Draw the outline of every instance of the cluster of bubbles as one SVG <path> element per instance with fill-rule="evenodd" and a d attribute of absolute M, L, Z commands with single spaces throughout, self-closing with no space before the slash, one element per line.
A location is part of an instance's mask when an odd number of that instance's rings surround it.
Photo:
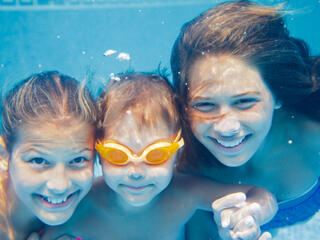
<path fill-rule="evenodd" d="M 117 55 L 116 59 L 120 61 L 130 61 L 131 58 L 129 54 L 124 52 L 121 52 Z M 110 50 L 106 50 L 103 55 L 106 56 L 110 56 L 115 54 L 116 52 L 117 54 L 117 51 L 112 49 L 108 49 Z"/>

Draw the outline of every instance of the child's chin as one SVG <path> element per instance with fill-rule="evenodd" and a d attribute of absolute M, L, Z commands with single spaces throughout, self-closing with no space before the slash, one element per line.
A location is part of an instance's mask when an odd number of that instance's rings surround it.
<path fill-rule="evenodd" d="M 52 215 L 48 214 L 46 216 L 42 217 L 39 216 L 39 219 L 44 223 L 47 225 L 51 226 L 55 226 L 60 225 L 68 221 L 71 216 L 72 215 L 68 215 L 70 214 L 62 216 L 51 214 Z"/>
<path fill-rule="evenodd" d="M 137 199 L 126 199 L 127 202 L 130 206 L 135 207 L 141 207 L 145 206 L 151 202 L 152 200 L 152 198 L 141 198 Z"/>

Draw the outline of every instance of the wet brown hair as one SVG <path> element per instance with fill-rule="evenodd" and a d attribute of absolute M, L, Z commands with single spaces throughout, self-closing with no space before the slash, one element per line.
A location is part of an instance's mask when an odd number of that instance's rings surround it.
<path fill-rule="evenodd" d="M 285 105 L 292 105 L 302 100 L 307 96 L 316 91 L 319 87 L 319 57 L 310 57 L 307 44 L 304 41 L 290 37 L 283 19 L 283 12 L 278 8 L 257 5 L 248 1 L 233 1 L 218 5 L 202 14 L 184 25 L 172 49 L 171 64 L 175 89 L 178 91 L 184 103 L 188 102 L 188 81 L 189 83 L 188 71 L 194 62 L 205 55 L 229 55 L 238 57 L 258 69 L 264 81 L 269 87 L 274 95 Z"/>
<path fill-rule="evenodd" d="M 139 131 L 142 131 L 147 128 L 156 128 L 160 124 L 165 123 L 172 132 L 175 133 L 179 130 L 181 126 L 177 100 L 172 87 L 166 77 L 158 74 L 150 73 L 130 73 L 126 74 L 120 74 L 110 80 L 110 82 L 105 90 L 100 96 L 98 100 L 98 107 L 100 114 L 99 120 L 100 132 L 101 133 L 99 138 L 103 138 L 103 134 L 105 130 L 107 131 L 109 126 L 114 127 L 124 114 L 129 110 L 136 121 L 138 123 Z"/>
<path fill-rule="evenodd" d="M 183 159 L 187 158 L 197 164 L 207 163 L 212 165 L 212 156 L 205 147 L 196 140 L 191 131 L 188 116 L 188 104 L 190 100 L 189 91 L 189 70 L 195 61 L 205 56 L 229 55 L 237 57 L 257 69 L 261 75 L 264 81 L 276 98 L 282 102 L 284 108 L 300 112 L 320 122 L 320 92 L 319 88 L 320 76 L 320 61 L 319 56 L 310 56 L 308 46 L 304 41 L 291 37 L 285 25 L 283 17 L 285 13 L 280 7 L 270 7 L 255 4 L 249 1 L 242 0 L 222 3 L 205 12 L 192 20 L 184 24 L 179 35 L 174 44 L 171 55 L 171 65 L 173 76 L 174 87 L 179 96 L 183 106 L 182 111 L 183 118 L 186 122 L 185 139 L 186 146 L 193 145 L 185 148 Z M 193 155 L 191 148 L 201 154 Z M 222 167 L 220 163 L 216 162 L 215 166 Z"/>
<path fill-rule="evenodd" d="M 7 148 L 11 152 L 12 145 L 15 141 L 16 137 L 16 131 L 20 125 L 37 121 L 42 120 L 50 121 L 56 119 L 62 119 L 65 117 L 73 117 L 84 121 L 96 126 L 97 118 L 97 110 L 94 99 L 88 89 L 82 84 L 73 78 L 55 71 L 51 71 L 35 74 L 20 82 L 6 94 L 3 100 L 2 115 L 2 132 Z"/>

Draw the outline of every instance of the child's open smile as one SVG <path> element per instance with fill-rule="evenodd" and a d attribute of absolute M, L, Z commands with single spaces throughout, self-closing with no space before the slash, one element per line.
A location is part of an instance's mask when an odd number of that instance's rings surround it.
<path fill-rule="evenodd" d="M 92 185 L 93 177 L 93 159 L 94 153 L 93 148 L 94 138 L 93 127 L 88 124 L 74 120 L 69 121 L 73 127 L 47 122 L 36 125 L 24 125 L 19 128 L 17 140 L 13 147 L 11 161 L 9 165 L 10 169 L 10 176 L 14 187 L 21 201 L 25 203 L 42 221 L 49 225 L 55 225 L 60 224 L 68 220 L 73 213 L 80 200 L 86 195 Z"/>

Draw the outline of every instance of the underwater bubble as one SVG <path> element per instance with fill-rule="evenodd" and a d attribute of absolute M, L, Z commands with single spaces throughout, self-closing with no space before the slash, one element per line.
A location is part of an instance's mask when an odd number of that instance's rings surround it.
<path fill-rule="evenodd" d="M 42 68 L 42 64 L 38 64 L 38 68 Z"/>
<path fill-rule="evenodd" d="M 292 140 L 288 140 L 288 144 L 292 144 L 294 142 Z"/>
<path fill-rule="evenodd" d="M 89 58 L 92 60 L 95 58 L 92 56 Z"/>
<path fill-rule="evenodd" d="M 187 86 L 188 84 L 186 81 L 185 85 Z"/>
<path fill-rule="evenodd" d="M 141 13 L 142 11 L 142 9 L 139 9 L 138 12 Z"/>
<path fill-rule="evenodd" d="M 201 52 L 202 55 L 206 54 L 204 53 L 206 52 Z"/>
<path fill-rule="evenodd" d="M 290 117 L 293 119 L 296 117 L 293 115 Z"/>
<path fill-rule="evenodd" d="M 85 55 L 86 53 L 86 51 L 82 51 L 82 54 Z"/>
<path fill-rule="evenodd" d="M 161 21 L 161 24 L 164 25 L 165 23 L 165 21 Z"/>
<path fill-rule="evenodd" d="M 57 35 L 56 38 L 59 39 L 62 37 L 59 35 Z"/>
<path fill-rule="evenodd" d="M 180 75 L 181 73 L 179 70 L 178 74 Z"/>
<path fill-rule="evenodd" d="M 129 61 L 130 59 L 130 55 L 128 53 L 122 52 L 117 56 L 117 59 L 120 61 Z"/>
<path fill-rule="evenodd" d="M 112 73 L 109 75 L 109 76 L 111 80 L 118 81 L 122 80 L 120 78 L 120 77 L 114 75 L 116 74 Z"/>
<path fill-rule="evenodd" d="M 111 49 L 109 49 L 105 51 L 103 55 L 105 56 L 109 56 L 114 54 L 118 51 Z"/>
<path fill-rule="evenodd" d="M 3 68 L 4 68 L 4 64 L 0 64 L 0 67 Z"/>

